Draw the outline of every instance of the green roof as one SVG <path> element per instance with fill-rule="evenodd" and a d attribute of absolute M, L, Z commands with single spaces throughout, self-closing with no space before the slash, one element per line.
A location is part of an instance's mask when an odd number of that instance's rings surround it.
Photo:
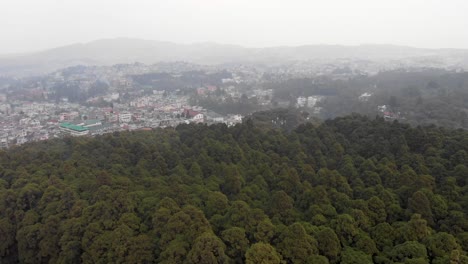
<path fill-rule="evenodd" d="M 88 130 L 89 129 L 82 126 L 76 125 L 69 123 L 61 123 L 60 126 L 61 127 L 73 130 L 80 132 Z"/>

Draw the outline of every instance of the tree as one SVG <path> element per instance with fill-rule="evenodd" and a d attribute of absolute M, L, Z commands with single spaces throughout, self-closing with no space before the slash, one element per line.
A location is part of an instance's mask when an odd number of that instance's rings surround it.
<path fill-rule="evenodd" d="M 338 259 L 341 249 L 341 247 L 339 239 L 334 231 L 330 228 L 322 228 L 316 235 L 316 237 L 318 244 L 319 253 L 324 256 L 325 256 L 333 263 L 335 263 Z"/>
<path fill-rule="evenodd" d="M 352 243 L 353 239 L 358 233 L 359 232 L 356 226 L 355 220 L 350 215 L 346 214 L 343 214 L 338 216 L 336 220 L 336 226 L 335 231 L 343 245 L 349 245 Z"/>
<path fill-rule="evenodd" d="M 293 201 L 294 201 L 286 192 L 282 191 L 278 191 L 273 193 L 271 200 L 271 205 L 270 207 L 271 215 L 279 215 L 284 216 L 290 213 L 290 212 L 293 208 Z"/>
<path fill-rule="evenodd" d="M 411 211 L 411 212 L 416 214 L 420 214 L 422 218 L 424 218 L 429 224 L 433 224 L 434 223 L 433 219 L 433 215 L 431 209 L 431 205 L 429 200 L 426 195 L 422 192 L 420 191 L 416 191 L 408 201 L 408 207 Z"/>
<path fill-rule="evenodd" d="M 17 257 L 16 249 L 15 232 L 15 227 L 8 219 L 4 218 L 0 218 L 0 237 L 2 238 L 0 241 L 0 259 L 4 260 L 7 262 L 16 262 L 18 261 L 14 258 Z"/>
<path fill-rule="evenodd" d="M 294 223 L 284 230 L 280 237 L 281 241 L 276 247 L 281 254 L 284 258 L 292 263 L 307 263 L 308 256 L 318 253 L 317 246 L 317 242 L 310 236 L 306 232 L 303 226 L 298 223 Z"/>
<path fill-rule="evenodd" d="M 161 253 L 159 256 L 158 261 L 160 263 L 170 264 L 183 263 L 186 258 L 190 248 L 190 246 L 188 242 L 182 238 L 176 238 L 169 243 Z"/>
<path fill-rule="evenodd" d="M 381 116 L 374 119 L 358 115 L 327 120 L 319 124 L 304 124 L 297 128 L 284 127 L 284 122 L 303 122 L 306 115 L 289 110 L 256 114 L 262 121 L 283 123 L 275 128 L 264 125 L 258 126 L 251 120 L 235 126 L 194 124 L 181 125 L 174 129 L 160 129 L 115 133 L 92 137 L 65 138 L 27 144 L 0 151 L 0 263 L 245 263 L 432 263 L 465 263 L 468 240 L 466 169 L 468 135 L 466 131 L 430 126 L 415 127 L 399 122 L 386 122 Z M 413 101 L 396 94 L 402 112 L 411 117 L 404 105 Z M 320 88 L 311 82 L 304 84 L 304 95 Z M 364 104 L 383 104 L 386 96 Z M 426 105 L 432 101 L 421 88 Z M 333 81 L 329 87 L 340 87 L 343 83 Z M 445 81 L 437 80 L 444 87 L 449 87 Z M 349 94 L 350 103 L 357 96 Z M 194 71 L 194 76 L 205 75 Z"/>
<path fill-rule="evenodd" d="M 238 169 L 234 166 L 229 166 L 223 171 L 225 171 L 224 182 L 221 186 L 222 191 L 229 196 L 230 195 L 234 195 L 240 192 L 243 182 L 242 183 L 242 178 L 238 171 Z"/>
<path fill-rule="evenodd" d="M 256 241 L 261 242 L 268 244 L 271 240 L 274 235 L 274 226 L 268 218 L 262 221 L 258 224 L 256 228 L 256 232 L 254 233 L 254 237 Z"/>
<path fill-rule="evenodd" d="M 340 263 L 345 264 L 369 264 L 373 263 L 372 260 L 371 256 L 364 253 L 364 252 L 356 250 L 350 247 L 346 247 L 342 252 L 341 259 Z"/>
<path fill-rule="evenodd" d="M 225 246 L 220 239 L 213 234 L 209 233 L 204 233 L 197 238 L 192 248 L 189 252 L 187 258 L 187 263 L 199 264 L 208 264 L 225 263 L 229 263 L 229 259 L 225 253 Z"/>
<path fill-rule="evenodd" d="M 235 260 L 237 264 L 238 263 L 243 263 L 242 259 L 245 253 L 249 246 L 249 242 L 246 237 L 245 231 L 241 228 L 236 227 L 232 227 L 223 231 L 221 234 L 222 239 L 227 246 L 226 253 L 230 258 Z"/>
<path fill-rule="evenodd" d="M 366 234 L 367 233 L 361 232 L 356 236 L 355 241 L 355 247 L 365 253 L 369 255 L 373 255 L 379 252 L 374 241 Z"/>
<path fill-rule="evenodd" d="M 247 251 L 245 256 L 247 264 L 280 264 L 281 262 L 281 255 L 280 255 L 276 252 L 275 248 L 270 245 L 265 243 L 259 242 L 260 243 L 253 244 Z"/>
<path fill-rule="evenodd" d="M 369 214 L 374 223 L 381 223 L 386 221 L 387 215 L 384 202 L 379 198 L 377 196 L 373 196 L 372 198 L 368 200 L 368 202 Z"/>
<path fill-rule="evenodd" d="M 205 202 L 206 206 L 205 205 L 205 210 L 207 217 L 211 217 L 212 215 L 217 214 L 223 215 L 226 211 L 228 207 L 229 200 L 228 199 L 223 193 L 219 192 L 210 192 Z"/>
<path fill-rule="evenodd" d="M 407 223 L 403 232 L 406 240 L 410 241 L 414 240 L 415 241 L 422 241 L 430 234 L 430 230 L 428 226 L 427 225 L 427 221 L 421 218 L 421 215 L 417 214 L 413 214 L 415 215 L 412 215 L 411 220 Z"/>
<path fill-rule="evenodd" d="M 425 246 L 415 241 L 407 241 L 407 242 L 395 246 L 391 252 L 390 254 L 393 261 L 398 262 L 404 262 L 410 260 L 419 260 L 428 262 L 427 250 L 426 250 Z"/>
<path fill-rule="evenodd" d="M 379 251 L 384 251 L 389 248 L 393 247 L 393 243 L 395 239 L 395 232 L 394 228 L 388 223 L 387 222 L 383 223 L 379 223 L 379 224 L 375 226 L 371 232 L 371 236 L 375 242 L 377 247 L 381 250 Z"/>
<path fill-rule="evenodd" d="M 19 259 L 21 263 L 40 263 L 42 259 L 39 252 L 40 232 L 42 224 L 38 223 L 37 224 L 26 226 L 20 229 L 16 235 L 16 239 L 18 242 L 18 253 Z"/>
<path fill-rule="evenodd" d="M 426 246 L 429 251 L 429 255 L 434 258 L 446 256 L 450 256 L 451 252 L 455 250 L 459 250 L 461 248 L 460 247 L 457 243 L 456 239 L 452 235 L 445 232 L 439 232 L 428 237 L 426 241 L 425 242 Z"/>

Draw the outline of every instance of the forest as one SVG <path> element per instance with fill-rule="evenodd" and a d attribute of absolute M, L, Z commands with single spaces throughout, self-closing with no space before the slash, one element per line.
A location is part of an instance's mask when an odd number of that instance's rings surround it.
<path fill-rule="evenodd" d="M 317 124 L 307 123 L 290 130 L 260 126 L 252 118 L 231 128 L 224 125 L 182 125 L 172 128 L 115 133 L 94 137 L 65 138 L 33 143 L 0 151 L 0 263 L 273 263 L 360 263 L 431 263 L 438 264 L 468 263 L 468 131 L 433 126 L 414 126 L 360 115 L 351 115 L 330 120 Z"/>

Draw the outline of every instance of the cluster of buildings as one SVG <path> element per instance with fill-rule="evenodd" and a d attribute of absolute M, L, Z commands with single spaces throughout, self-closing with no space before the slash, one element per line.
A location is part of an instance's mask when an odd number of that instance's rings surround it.
<path fill-rule="evenodd" d="M 5 101 L 0 103 L 0 148 L 5 148 L 30 142 L 62 137 L 67 135 L 76 136 L 90 136 L 119 131 L 134 130 L 173 126 L 183 123 L 224 123 L 230 126 L 242 122 L 242 116 L 238 115 L 222 116 L 197 106 L 188 105 L 188 96 L 165 95 L 160 91 L 156 91 L 151 95 L 142 96 L 125 103 L 114 101 L 111 106 L 101 107 L 89 106 L 63 101 L 57 103 L 45 102 L 13 101 L 9 102 Z"/>
<path fill-rule="evenodd" d="M 191 96 L 206 97 L 219 102 L 240 102 L 247 100 L 267 109 L 273 105 L 274 91 L 260 85 L 265 81 L 275 81 L 275 78 L 289 78 L 291 74 L 297 76 L 310 71 L 318 72 L 314 67 L 308 68 L 301 64 L 296 67 L 285 66 L 265 68 L 241 65 L 229 65 L 229 73 L 212 82 L 217 84 L 198 83 L 196 78 L 187 88 L 192 94 L 179 90 L 159 88 L 160 83 L 156 80 L 139 84 L 139 77 L 156 73 L 167 73 L 175 79 L 187 72 L 207 72 L 206 78 L 213 78 L 208 73 L 217 73 L 218 69 L 184 63 L 162 63 L 153 65 L 135 64 L 93 67 L 79 66 L 64 69 L 35 80 L 18 80 L 5 87 L 0 86 L 0 147 L 4 148 L 29 142 L 61 137 L 66 135 L 79 136 L 90 136 L 119 131 L 145 129 L 173 126 L 183 123 L 224 123 L 229 126 L 242 122 L 242 115 L 222 115 L 201 107 L 190 100 Z M 317 115 L 322 108 L 316 105 L 324 98 L 321 96 L 297 97 L 297 107 L 309 107 Z M 278 107 L 288 107 L 289 102 L 276 102 Z M 329 66 L 324 72 L 332 71 L 337 67 Z M 350 73 L 344 72 L 336 75 L 345 75 Z"/>
<path fill-rule="evenodd" d="M 406 118 L 402 116 L 400 112 L 395 112 L 390 109 L 392 108 L 386 105 L 378 105 L 377 108 L 378 112 L 382 114 L 385 120 L 389 121 L 393 120 L 404 119 L 402 120 L 406 119 Z"/>
<path fill-rule="evenodd" d="M 311 109 L 313 114 L 320 114 L 320 112 L 322 109 L 323 108 L 319 106 L 316 104 L 324 99 L 324 96 L 320 96 L 316 95 L 314 96 L 309 96 L 307 97 L 301 96 L 297 98 L 296 107 L 301 108 L 307 108 Z"/>
<path fill-rule="evenodd" d="M 0 84 L 0 149 L 29 142 L 51 139 L 68 135 L 75 136 L 90 136 L 119 131 L 175 126 L 182 123 L 224 123 L 230 126 L 242 122 L 242 115 L 220 115 L 189 102 L 191 95 L 177 89 L 160 88 L 158 81 L 142 84 L 134 77 L 163 73 L 167 73 L 175 79 L 187 72 L 217 72 L 217 69 L 182 62 L 147 65 L 139 63 L 108 66 L 79 66 L 67 68 L 38 78 L 28 78 L 12 80 L 8 85 Z M 239 66 L 238 70 L 243 77 L 233 74 L 228 78 L 220 79 L 219 83 L 228 88 L 238 84 L 247 78 L 257 78 L 259 74 L 248 75 L 253 71 Z M 218 90 L 218 86 L 194 82 L 185 88 L 199 95 L 213 94 Z M 238 94 L 236 89 L 228 89 L 230 94 Z"/>

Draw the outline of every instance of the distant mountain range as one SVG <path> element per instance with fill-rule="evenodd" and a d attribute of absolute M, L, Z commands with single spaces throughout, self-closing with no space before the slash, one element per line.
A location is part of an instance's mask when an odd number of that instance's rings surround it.
<path fill-rule="evenodd" d="M 82 44 L 75 44 L 33 53 L 0 57 L 0 76 L 9 75 L 34 75 L 46 73 L 65 67 L 76 65 L 110 65 L 120 63 L 129 63 L 140 62 L 150 64 L 165 61 L 183 61 L 202 64 L 244 63 L 279 63 L 288 61 L 348 58 L 370 60 L 397 60 L 409 58 L 447 58 L 464 62 L 468 62 L 468 50 L 442 49 L 422 49 L 403 46 L 387 45 L 363 45 L 355 46 L 325 45 L 285 46 L 265 48 L 246 48 L 241 46 L 209 43 L 185 44 L 148 40 L 121 38 L 114 39 L 104 39 Z"/>

